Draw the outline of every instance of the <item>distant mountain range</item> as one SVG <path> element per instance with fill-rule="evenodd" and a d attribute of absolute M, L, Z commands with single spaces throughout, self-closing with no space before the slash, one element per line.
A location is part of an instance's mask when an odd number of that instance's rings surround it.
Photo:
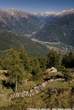
<path fill-rule="evenodd" d="M 25 13 L 27 12 L 18 11 L 14 9 L 9 9 L 11 10 L 0 10 L 0 29 L 4 29 L 10 31 L 21 33 L 30 34 L 33 32 L 38 31 L 40 27 L 43 23 L 43 20 L 33 14 Z"/>
<path fill-rule="evenodd" d="M 51 42 L 53 46 L 53 42 L 56 43 L 60 42 L 59 46 L 62 43 L 74 47 L 74 9 L 64 10 L 60 12 L 53 12 L 37 13 L 29 13 L 21 11 L 16 10 L 14 9 L 4 10 L 0 9 L 0 49 L 4 49 L 12 47 L 25 47 L 29 49 L 30 49 L 30 47 L 29 45 L 32 44 L 31 46 L 34 46 L 36 44 L 36 46 L 40 45 L 40 47 L 46 48 L 44 44 L 41 43 L 41 41 L 44 42 Z M 39 41 L 38 43 L 35 41 Z M 12 45 L 15 44 L 14 46 Z M 36 40 L 33 40 L 34 39 Z"/>
<path fill-rule="evenodd" d="M 65 10 L 61 12 L 53 14 L 52 16 L 52 14 L 50 15 L 48 14 L 46 22 L 44 26 L 39 32 L 34 35 L 34 39 L 35 38 L 39 40 L 44 41 L 50 42 L 48 41 L 53 42 L 59 42 L 59 41 L 67 44 L 70 45 L 74 46 L 74 10 L 73 9 L 71 10 L 66 10 L 68 11 Z"/>

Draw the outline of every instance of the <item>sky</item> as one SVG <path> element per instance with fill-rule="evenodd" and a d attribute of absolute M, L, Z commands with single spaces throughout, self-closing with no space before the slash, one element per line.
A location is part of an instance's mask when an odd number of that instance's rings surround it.
<path fill-rule="evenodd" d="M 0 8 L 4 9 L 8 9 L 12 8 L 20 10 L 23 10 L 29 12 L 41 12 L 56 11 L 60 11 L 66 9 L 74 8 L 74 0 L 0 0 Z"/>

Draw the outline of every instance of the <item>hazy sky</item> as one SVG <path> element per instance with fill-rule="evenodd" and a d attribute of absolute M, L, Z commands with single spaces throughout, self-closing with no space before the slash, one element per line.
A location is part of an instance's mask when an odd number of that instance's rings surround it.
<path fill-rule="evenodd" d="M 13 8 L 20 9 L 30 12 L 34 11 L 32 12 L 37 12 L 52 11 L 57 11 L 70 8 L 74 8 L 74 0 L 0 0 L 0 8 Z"/>

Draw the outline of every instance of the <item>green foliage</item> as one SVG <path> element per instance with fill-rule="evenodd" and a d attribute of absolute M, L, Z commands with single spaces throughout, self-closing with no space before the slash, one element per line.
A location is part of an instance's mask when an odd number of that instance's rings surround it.
<path fill-rule="evenodd" d="M 46 107 L 49 108 L 70 108 L 74 106 L 74 104 L 72 104 L 73 102 L 72 97 L 74 97 L 74 96 L 73 94 L 71 98 L 71 93 L 70 89 L 65 89 L 67 88 L 63 89 L 64 88 L 58 89 L 54 88 L 52 89 L 48 89 L 45 94 L 47 95 L 43 95 L 43 100 L 46 104 Z"/>
<path fill-rule="evenodd" d="M 27 54 L 28 53 L 24 50 L 26 49 L 14 49 L 12 48 L 8 50 L 4 53 L 5 54 L 1 56 L 0 64 L 2 69 L 8 70 L 9 71 L 8 74 L 8 78 L 6 82 L 6 84 L 15 84 L 15 89 L 16 89 L 18 84 L 21 84 L 23 80 L 27 78 L 29 79 L 33 78 L 33 80 L 37 80 L 37 79 L 39 80 L 41 78 L 42 72 L 44 68 L 45 64 L 44 66 L 45 61 L 43 64 L 43 62 L 40 58 L 38 59 L 37 57 L 33 57 Z"/>
<path fill-rule="evenodd" d="M 42 72 L 41 67 L 40 69 L 40 64 L 37 58 L 33 58 L 32 62 L 31 66 L 32 64 L 32 69 L 31 73 L 33 77 L 34 81 L 35 80 L 39 78 L 41 77 L 39 77 Z"/>
<path fill-rule="evenodd" d="M 67 68 L 74 68 L 74 53 L 70 52 L 65 55 L 64 56 L 62 61 L 62 65 L 63 65 Z"/>
<path fill-rule="evenodd" d="M 30 98 L 27 97 L 27 100 L 26 98 L 20 99 L 22 98 L 12 100 L 13 104 L 9 105 L 11 106 L 6 107 L 6 109 L 10 109 L 11 108 L 15 110 L 16 107 L 16 110 L 20 110 L 27 107 L 39 107 L 50 108 L 55 107 L 53 108 L 60 107 L 65 108 L 73 106 L 73 99 L 74 97 L 73 94 L 71 98 L 71 94 L 73 93 L 64 90 L 65 88 L 69 89 L 73 87 L 74 87 L 73 82 L 70 82 L 72 78 L 71 77 L 70 71 L 65 67 L 64 67 L 61 62 L 61 65 L 59 64 L 60 60 L 60 54 L 52 50 L 50 51 L 46 59 L 46 57 L 36 57 L 28 54 L 25 49 L 16 49 L 10 48 L 12 49 L 8 49 L 4 54 L 1 54 L 0 59 L 0 69 L 4 69 L 8 70 L 8 72 L 7 81 L 6 79 L 4 83 L 6 88 L 9 85 L 12 89 L 9 90 L 19 91 L 28 90 L 32 89 L 35 85 L 42 83 L 42 82 L 39 81 L 43 81 L 43 73 L 46 69 L 47 68 L 54 66 L 55 67 L 63 74 L 63 78 L 67 81 L 61 81 L 49 82 L 48 86 L 46 88 L 44 93 L 44 91 L 41 93 Z M 62 57 L 63 58 L 64 58 L 63 54 Z M 53 90 L 57 89 L 56 90 L 56 91 Z M 50 90 L 53 89 L 52 91 Z M 62 90 L 57 90 L 60 89 Z"/>
<path fill-rule="evenodd" d="M 46 69 L 47 59 L 46 57 L 41 57 L 43 56 L 37 58 L 39 62 L 40 66 L 40 68 L 44 71 Z"/>
<path fill-rule="evenodd" d="M 47 61 L 47 68 L 55 66 L 53 67 L 57 67 L 59 65 L 60 55 L 61 54 L 59 54 L 55 51 L 54 50 L 50 50 L 48 54 Z"/>

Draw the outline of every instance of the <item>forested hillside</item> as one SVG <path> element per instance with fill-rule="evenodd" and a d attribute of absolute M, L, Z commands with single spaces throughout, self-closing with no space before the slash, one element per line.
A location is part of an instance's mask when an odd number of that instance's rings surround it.
<path fill-rule="evenodd" d="M 60 55 L 62 54 L 55 52 L 57 51 L 50 50 L 48 55 L 46 56 L 48 57 L 35 57 L 30 54 L 27 53 L 25 49 L 8 49 L 7 51 L 0 55 L 0 98 L 1 100 L 0 105 L 0 109 L 6 110 L 10 110 L 11 107 L 11 110 L 18 110 L 23 109 L 29 107 L 45 108 L 49 107 L 50 108 L 57 107 L 66 108 L 70 108 L 74 106 L 74 65 L 74 54 L 73 52 L 67 53 L 64 55 Z"/>
<path fill-rule="evenodd" d="M 23 35 L 19 35 L 15 33 L 11 32 L 4 31 L 0 31 L 0 50 L 2 51 L 12 48 L 19 48 L 17 49 L 21 48 L 19 49 L 24 48 L 30 53 L 36 55 L 42 55 L 40 54 L 46 55 L 48 52 L 48 48 L 47 50 L 46 46 L 40 44 L 32 41 L 32 40 Z"/>

